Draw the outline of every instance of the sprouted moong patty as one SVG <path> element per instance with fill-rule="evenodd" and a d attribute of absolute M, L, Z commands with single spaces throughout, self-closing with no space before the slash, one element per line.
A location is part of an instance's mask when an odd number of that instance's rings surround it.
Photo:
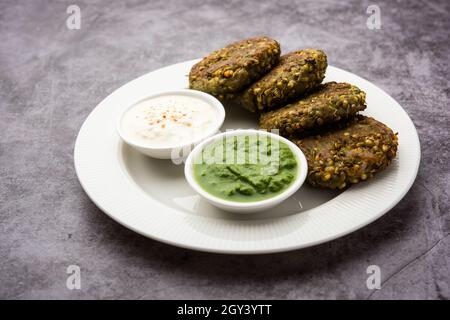
<path fill-rule="evenodd" d="M 254 83 L 241 94 L 237 100 L 238 104 L 251 111 L 267 111 L 284 105 L 294 99 L 301 96 L 318 87 L 324 78 L 327 65 L 327 57 L 323 51 L 314 49 L 306 49 L 295 51 L 281 56 L 279 64 L 263 77 Z"/>
<path fill-rule="evenodd" d="M 336 189 L 343 189 L 351 185 L 368 179 L 388 166 L 396 155 L 398 143 L 397 135 L 388 127 L 382 123 L 370 117 L 359 115 L 350 120 L 344 125 L 340 125 L 335 129 L 322 134 L 301 139 L 290 138 L 304 153 L 308 162 L 308 175 L 307 180 L 312 186 Z"/>
<path fill-rule="evenodd" d="M 280 56 L 280 47 L 277 41 L 267 37 L 256 37 L 233 43 L 219 50 L 213 52 L 192 67 L 189 76 L 189 84 L 190 88 L 209 93 L 223 99 L 225 94 L 231 94 L 239 92 L 264 75 L 276 65 L 278 64 Z"/>
<path fill-rule="evenodd" d="M 287 136 L 304 132 L 312 128 L 317 128 L 327 124 L 347 119 L 354 116 L 359 112 L 366 108 L 365 101 L 365 93 L 358 88 L 347 83 L 342 83 L 330 82 L 320 85 L 315 92 L 288 105 L 279 109 L 263 113 L 260 118 L 259 124 L 260 128 L 268 130 L 278 129 L 280 135 Z"/>

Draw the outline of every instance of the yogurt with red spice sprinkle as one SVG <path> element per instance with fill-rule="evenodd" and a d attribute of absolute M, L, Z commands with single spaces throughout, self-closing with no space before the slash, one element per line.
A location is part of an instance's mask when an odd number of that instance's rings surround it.
<path fill-rule="evenodd" d="M 197 98 L 186 95 L 177 95 L 163 95 L 141 101 L 127 111 L 123 116 L 121 123 L 121 127 L 123 134 L 129 140 L 137 144 L 149 147 L 169 147 L 183 145 L 200 139 L 204 137 L 205 133 L 211 130 L 216 126 L 219 115 L 217 110 L 205 101 Z"/>

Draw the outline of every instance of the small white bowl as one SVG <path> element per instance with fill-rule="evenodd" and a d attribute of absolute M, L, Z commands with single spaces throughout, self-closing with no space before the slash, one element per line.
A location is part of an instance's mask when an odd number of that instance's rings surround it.
<path fill-rule="evenodd" d="M 195 90 L 187 89 L 182 89 L 180 90 L 164 91 L 148 95 L 126 107 L 119 116 L 116 126 L 117 131 L 122 140 L 142 153 L 153 158 L 164 159 L 174 159 L 186 157 L 196 144 L 218 132 L 223 123 L 225 116 L 225 111 L 221 102 L 214 97 L 206 93 Z M 163 96 L 166 95 L 183 95 L 193 97 L 207 103 L 217 111 L 217 116 L 215 124 L 209 131 L 205 132 L 203 136 L 197 140 L 177 145 L 173 145 L 166 147 L 154 147 L 138 143 L 129 139 L 122 129 L 122 119 L 127 111 L 143 101 L 157 97 Z"/>
<path fill-rule="evenodd" d="M 186 160 L 184 171 L 187 181 L 193 189 L 214 206 L 218 207 L 225 210 L 240 213 L 249 213 L 259 211 L 270 208 L 280 203 L 285 200 L 298 190 L 302 185 L 306 178 L 308 170 L 307 161 L 302 151 L 294 144 L 290 141 L 278 135 L 269 132 L 251 129 L 245 130 L 239 130 L 229 131 L 215 135 L 205 140 L 194 148 Z M 206 146 L 220 139 L 233 136 L 238 136 L 240 135 L 250 135 L 269 136 L 273 139 L 277 139 L 285 144 L 290 148 L 297 160 L 297 174 L 293 183 L 285 190 L 279 194 L 271 198 L 252 202 L 240 202 L 225 200 L 211 194 L 202 188 L 195 179 L 193 171 L 194 160 L 196 159 Z"/>

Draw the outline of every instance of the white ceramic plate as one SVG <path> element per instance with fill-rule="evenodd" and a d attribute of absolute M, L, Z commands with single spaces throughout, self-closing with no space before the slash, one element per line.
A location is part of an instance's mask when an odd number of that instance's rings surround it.
<path fill-rule="evenodd" d="M 104 99 L 92 112 L 81 127 L 75 146 L 74 157 L 76 171 L 82 187 L 97 206 L 113 219 L 138 233 L 163 242 L 182 247 L 210 252 L 251 254 L 278 252 L 307 247 L 335 239 L 358 229 L 377 219 L 398 203 L 408 191 L 416 176 L 420 160 L 420 147 L 417 132 L 411 120 L 399 104 L 385 92 L 369 82 L 353 74 L 331 66 L 328 67 L 325 82 L 331 81 L 348 82 L 357 86 L 367 93 L 367 108 L 364 114 L 372 116 L 386 124 L 399 134 L 398 156 L 389 167 L 368 182 L 358 184 L 343 192 L 336 192 L 311 188 L 305 185 L 296 193 L 280 205 L 267 211 L 246 215 L 233 214 L 217 209 L 198 196 L 185 181 L 182 164 L 175 164 L 168 160 L 160 160 L 148 158 L 122 143 L 115 129 L 117 117 L 126 106 L 152 92 L 188 88 L 188 74 L 191 67 L 197 60 L 172 65 L 149 73 L 126 84 Z M 228 108 L 222 129 L 257 128 L 256 119 L 252 114 L 237 108 Z"/>

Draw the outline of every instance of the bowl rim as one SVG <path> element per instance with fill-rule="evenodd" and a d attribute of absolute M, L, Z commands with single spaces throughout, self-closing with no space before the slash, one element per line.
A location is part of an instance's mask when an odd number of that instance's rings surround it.
<path fill-rule="evenodd" d="M 122 109 L 116 121 L 116 130 L 122 140 L 133 147 L 138 148 L 155 151 L 168 151 L 174 149 L 182 149 L 187 146 L 191 146 L 197 144 L 206 138 L 210 137 L 218 131 L 222 125 L 225 119 L 225 109 L 222 103 L 218 99 L 211 95 L 197 90 L 189 89 L 180 89 L 178 90 L 168 90 L 153 92 L 140 98 L 135 100 Z M 213 107 L 218 113 L 215 125 L 203 135 L 201 138 L 184 143 L 175 145 L 171 145 L 164 147 L 149 146 L 132 141 L 125 135 L 122 129 L 122 121 L 125 114 L 132 108 L 143 101 L 162 96 L 165 95 L 186 95 L 192 97 L 201 99 Z"/>
<path fill-rule="evenodd" d="M 247 209 L 254 208 L 264 208 L 282 202 L 296 192 L 304 183 L 306 179 L 308 171 L 308 167 L 306 157 L 299 147 L 298 147 L 292 142 L 281 136 L 264 130 L 252 129 L 236 129 L 217 134 L 206 139 L 196 146 L 186 158 L 184 171 L 186 180 L 193 189 L 202 196 L 213 203 L 228 207 Z M 253 134 L 269 136 L 286 144 L 291 150 L 296 158 L 298 165 L 296 178 L 292 184 L 286 189 L 273 197 L 257 201 L 245 202 L 240 202 L 222 199 L 211 194 L 202 188 L 196 180 L 193 173 L 193 161 L 204 148 L 206 146 L 226 136 L 249 135 L 255 135 Z"/>

